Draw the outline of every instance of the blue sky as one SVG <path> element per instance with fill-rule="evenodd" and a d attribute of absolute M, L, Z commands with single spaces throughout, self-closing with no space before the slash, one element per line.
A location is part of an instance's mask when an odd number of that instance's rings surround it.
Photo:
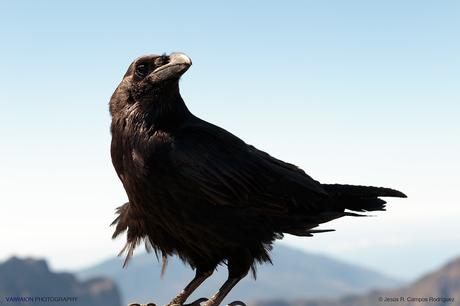
<path fill-rule="evenodd" d="M 399 188 L 409 195 L 408 200 L 391 200 L 388 212 L 366 219 L 341 219 L 323 227 L 336 227 L 337 232 L 319 235 L 311 239 L 286 238 L 285 243 L 307 250 L 331 255 L 394 275 L 410 279 L 458 255 L 459 230 L 460 148 L 460 3 L 456 1 L 267 1 L 262 3 L 238 1 L 160 1 L 126 2 L 0 1 L 0 98 L 2 119 L 0 123 L 1 211 L 0 236 L 0 260 L 13 254 L 46 256 L 56 268 L 78 268 L 115 254 L 123 243 L 122 239 L 112 242 L 109 224 L 113 218 L 113 209 L 127 199 L 110 164 L 108 100 L 131 61 L 142 54 L 183 51 L 193 59 L 193 65 L 181 81 L 181 93 L 192 112 L 235 133 L 246 141 L 282 159 L 297 164 L 319 181 L 379 185 Z"/>

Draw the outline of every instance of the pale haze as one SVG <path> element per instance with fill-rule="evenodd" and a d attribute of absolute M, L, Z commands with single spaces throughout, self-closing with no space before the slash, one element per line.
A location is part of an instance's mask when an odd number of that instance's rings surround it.
<path fill-rule="evenodd" d="M 460 187 L 460 2 L 454 1 L 265 1 L 260 3 L 203 1 L 191 2 L 164 1 L 124 2 L 0 1 L 0 101 L 1 105 L 0 136 L 0 188 L 1 192 L 0 261 L 13 255 L 46 257 L 55 269 L 78 269 L 116 255 L 124 243 L 123 239 L 111 240 L 114 209 L 126 201 L 126 196 L 111 164 L 108 101 L 131 61 L 142 54 L 182 51 L 191 57 L 193 65 L 181 80 L 181 93 L 189 108 L 195 115 L 220 126 L 276 157 L 298 165 L 314 178 L 325 183 L 363 184 L 396 188 L 406 193 L 409 199 L 389 199 L 388 210 L 369 218 L 345 218 L 326 224 L 321 228 L 336 228 L 336 232 L 320 234 L 308 239 L 287 236 L 282 242 L 308 251 L 325 254 L 405 279 L 413 279 L 460 254 L 459 193 Z"/>

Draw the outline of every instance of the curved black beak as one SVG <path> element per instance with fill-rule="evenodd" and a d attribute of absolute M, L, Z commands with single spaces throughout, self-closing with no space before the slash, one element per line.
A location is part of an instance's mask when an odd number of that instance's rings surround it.
<path fill-rule="evenodd" d="M 149 74 L 148 79 L 150 82 L 155 83 L 171 79 L 179 79 L 181 75 L 185 73 L 192 64 L 191 60 L 186 54 L 182 53 L 172 53 L 169 57 L 169 63 L 157 68 Z"/>

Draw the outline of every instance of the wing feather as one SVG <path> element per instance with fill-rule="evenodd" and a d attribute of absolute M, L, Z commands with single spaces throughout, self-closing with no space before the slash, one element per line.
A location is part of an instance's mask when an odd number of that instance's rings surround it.
<path fill-rule="evenodd" d="M 201 120 L 185 127 L 176 133 L 171 157 L 179 175 L 186 183 L 197 189 L 206 196 L 208 202 L 217 205 L 270 210 L 276 213 L 285 213 L 288 209 L 299 206 L 312 207 L 322 199 L 328 196 L 321 184 L 310 177 L 302 170 L 295 166 L 281 161 L 258 149 L 245 143 L 234 135 L 218 127 Z"/>

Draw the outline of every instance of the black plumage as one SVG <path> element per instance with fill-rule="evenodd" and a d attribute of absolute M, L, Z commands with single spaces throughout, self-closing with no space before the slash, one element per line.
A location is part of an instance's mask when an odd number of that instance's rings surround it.
<path fill-rule="evenodd" d="M 111 151 L 113 164 L 130 200 L 119 208 L 114 237 L 127 230 L 126 261 L 130 258 L 135 247 L 142 241 L 165 259 L 169 256 L 177 255 L 197 271 L 197 276 L 170 304 L 183 304 L 190 293 L 221 263 L 227 263 L 229 271 L 229 279 L 215 296 L 208 301 L 206 305 L 217 305 L 235 284 L 259 263 L 270 261 L 269 251 L 274 240 L 288 233 L 300 236 L 310 236 L 319 224 L 347 215 L 360 215 L 356 212 L 384 210 L 385 202 L 378 197 L 406 197 L 402 192 L 386 188 L 344 185 L 330 185 L 317 182 L 296 166 L 277 159 L 247 144 L 234 135 L 223 129 L 198 118 L 188 110 L 179 92 L 179 78 L 191 65 L 190 59 L 185 54 L 177 53 L 168 56 L 142 56 L 132 63 L 110 100 L 112 142 Z"/>

